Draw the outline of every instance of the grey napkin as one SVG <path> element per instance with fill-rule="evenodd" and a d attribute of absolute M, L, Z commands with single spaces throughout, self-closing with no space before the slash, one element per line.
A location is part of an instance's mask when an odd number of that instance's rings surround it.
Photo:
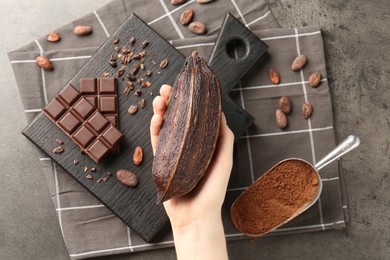
<path fill-rule="evenodd" d="M 172 6 L 169 0 L 144 0 L 122 1 L 116 0 L 100 9 L 57 30 L 62 35 L 62 40 L 55 44 L 46 42 L 45 36 L 8 54 L 13 67 L 27 117 L 30 122 L 47 102 L 59 91 L 88 60 L 109 35 L 133 12 L 139 16 L 183 53 L 188 56 L 195 48 L 203 57 L 208 57 L 211 52 L 216 35 L 227 12 L 230 12 L 259 36 L 269 47 L 268 55 L 252 68 L 242 81 L 231 93 L 237 102 L 255 117 L 255 123 L 235 145 L 234 158 L 234 165 L 223 209 L 223 219 L 227 240 L 246 238 L 237 231 L 230 221 L 229 208 L 236 197 L 268 169 L 280 160 L 291 157 L 299 157 L 315 163 L 335 146 L 331 100 L 327 78 L 321 30 L 317 27 L 307 27 L 299 29 L 280 29 L 270 12 L 265 0 L 250 1 L 238 0 L 218 0 L 208 5 L 201 5 L 192 0 L 180 6 Z M 160 242 L 152 244 L 145 242 L 71 177 L 42 153 L 39 159 L 56 209 L 61 229 L 70 257 L 76 259 L 154 249 L 173 246 L 173 239 L 171 233 L 163 234 Z M 306 212 L 286 225 L 270 234 L 279 234 L 343 228 L 347 220 L 346 201 L 337 163 L 336 161 L 320 171 L 324 185 L 320 200 Z M 188 8 L 195 9 L 196 20 L 204 22 L 208 28 L 208 35 L 200 37 L 191 33 L 178 22 L 180 13 Z M 281 95 L 289 96 L 292 103 L 292 113 L 288 116 L 289 124 L 285 130 L 280 130 L 275 123 L 275 110 Z M 41 54 L 49 56 L 56 69 L 50 72 L 41 70 L 35 63 L 35 57 Z M 291 62 L 299 54 L 305 54 L 309 61 L 301 72 L 293 72 L 290 68 Z M 82 24 L 93 26 L 93 33 L 89 36 L 81 38 L 72 34 L 73 26 Z M 312 71 L 319 71 L 323 77 L 319 87 L 314 89 L 307 86 L 307 78 Z M 304 101 L 309 101 L 314 107 L 313 116 L 308 120 L 302 119 L 301 108 Z M 269 81 L 268 72 L 270 68 L 276 69 L 281 77 L 281 84 L 275 86 Z"/>

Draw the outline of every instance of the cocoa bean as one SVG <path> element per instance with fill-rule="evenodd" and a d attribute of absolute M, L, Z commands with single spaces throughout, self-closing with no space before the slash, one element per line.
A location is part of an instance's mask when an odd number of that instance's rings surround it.
<path fill-rule="evenodd" d="M 131 74 L 134 75 L 137 73 L 140 67 L 140 64 L 136 63 L 137 64 L 134 64 L 131 70 Z"/>
<path fill-rule="evenodd" d="M 133 163 L 138 166 L 139 165 L 141 165 L 143 160 L 143 151 L 141 147 L 139 146 L 137 146 L 134 152 L 133 157 Z"/>
<path fill-rule="evenodd" d="M 128 114 L 132 115 L 136 113 L 138 110 L 138 106 L 131 105 L 128 110 Z"/>
<path fill-rule="evenodd" d="M 321 74 L 319 72 L 315 72 L 313 73 L 309 76 L 308 81 L 309 86 L 315 88 L 320 84 L 321 78 Z"/>
<path fill-rule="evenodd" d="M 160 67 L 162 69 L 166 68 L 169 62 L 168 59 L 164 59 L 162 62 L 161 60 Z"/>
<path fill-rule="evenodd" d="M 50 60 L 47 56 L 38 56 L 36 59 L 36 61 L 37 65 L 44 69 L 45 70 L 53 70 L 54 67 L 53 66 Z"/>
<path fill-rule="evenodd" d="M 181 14 L 180 19 L 180 21 L 182 25 L 187 25 L 191 22 L 193 18 L 194 12 L 192 9 L 189 9 L 185 11 Z"/>
<path fill-rule="evenodd" d="M 274 69 L 272 67 L 269 71 L 269 77 L 272 83 L 276 85 L 280 83 L 280 77 L 279 73 Z"/>
<path fill-rule="evenodd" d="M 141 96 L 142 92 L 140 89 L 137 89 L 134 93 L 133 95 L 135 96 L 139 96 L 137 97 Z"/>
<path fill-rule="evenodd" d="M 279 128 L 283 129 L 287 127 L 288 122 L 287 118 L 285 114 L 282 110 L 278 109 L 277 108 L 275 113 L 276 117 L 276 121 Z"/>
<path fill-rule="evenodd" d="M 200 35 L 205 34 L 207 30 L 205 24 L 204 24 L 200 22 L 191 22 L 189 26 L 189 30 L 194 33 Z"/>
<path fill-rule="evenodd" d="M 311 104 L 307 102 L 305 102 L 302 106 L 302 113 L 305 119 L 307 119 L 311 117 L 313 110 L 313 108 Z"/>
<path fill-rule="evenodd" d="M 56 42 L 60 41 L 61 38 L 59 34 L 55 32 L 52 32 L 48 34 L 46 39 L 48 40 L 46 41 L 52 42 Z"/>
<path fill-rule="evenodd" d="M 138 177 L 133 173 L 129 171 L 124 169 L 121 169 L 117 171 L 116 176 L 117 180 L 124 185 L 131 187 L 134 187 L 138 185 Z"/>
<path fill-rule="evenodd" d="M 142 49 L 146 48 L 149 44 L 149 41 L 146 40 L 141 43 L 141 47 Z M 141 57 L 143 57 L 142 55 Z"/>
<path fill-rule="evenodd" d="M 289 114 L 291 110 L 291 104 L 289 98 L 286 96 L 282 96 L 279 100 L 279 109 L 286 114 Z"/>
<path fill-rule="evenodd" d="M 131 37 L 129 40 L 129 43 L 132 45 L 134 45 L 135 41 L 136 43 L 136 38 L 135 37 Z"/>
<path fill-rule="evenodd" d="M 144 81 L 141 83 L 141 87 L 144 88 L 146 88 L 151 86 L 151 83 L 148 81 Z"/>
<path fill-rule="evenodd" d="M 145 73 L 146 76 L 151 77 L 153 74 L 154 73 L 150 70 L 147 70 Z"/>
<path fill-rule="evenodd" d="M 296 57 L 293 62 L 291 66 L 291 68 L 293 71 L 297 71 L 304 67 L 307 61 L 307 59 L 305 55 L 300 55 Z"/>
<path fill-rule="evenodd" d="M 88 26 L 76 26 L 73 31 L 73 33 L 77 35 L 78 36 L 84 36 L 88 35 L 92 33 L 92 27 Z"/>
<path fill-rule="evenodd" d="M 141 99 L 139 102 L 139 105 L 142 110 L 146 105 L 146 103 L 145 99 Z"/>
<path fill-rule="evenodd" d="M 182 4 L 186 2 L 186 0 L 171 0 L 171 4 L 174 5 L 178 5 Z"/>
<path fill-rule="evenodd" d="M 64 150 L 64 148 L 60 146 L 58 147 L 57 147 L 53 149 L 53 153 L 58 154 L 62 153 Z"/>

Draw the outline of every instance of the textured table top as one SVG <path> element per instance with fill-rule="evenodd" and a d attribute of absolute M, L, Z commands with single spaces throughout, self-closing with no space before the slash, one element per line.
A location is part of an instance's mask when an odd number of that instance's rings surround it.
<path fill-rule="evenodd" d="M 288 0 L 284 1 L 269 1 L 272 12 L 283 28 L 317 25 L 322 26 L 328 65 L 328 78 L 332 94 L 336 132 L 339 142 L 350 133 L 355 133 L 361 138 L 362 144 L 357 150 L 343 157 L 340 163 L 342 173 L 346 182 L 350 219 L 346 230 L 268 237 L 252 241 L 247 240 L 228 242 L 229 259 L 258 259 L 260 255 L 267 259 L 319 259 L 361 259 L 366 258 L 383 259 L 390 254 L 389 240 L 390 232 L 385 227 L 389 226 L 390 203 L 388 173 L 390 164 L 390 109 L 390 72 L 388 68 L 390 53 L 390 11 L 385 0 L 370 2 L 359 0 L 353 2 L 333 1 L 302 3 L 298 1 Z M 64 245 L 56 215 L 39 163 L 35 147 L 19 133 L 27 125 L 13 73 L 6 53 L 31 41 L 37 37 L 100 7 L 109 2 L 108 0 L 90 1 L 52 1 L 46 0 L 36 1 L 34 6 L 29 2 L 14 3 L 10 0 L 3 0 L 0 18 L 2 28 L 0 38 L 1 53 L 0 60 L 2 92 L 0 106 L 1 129 L 0 134 L 0 159 L 2 170 L 0 181 L 0 259 L 69 259 L 68 254 Z M 132 254 L 131 259 L 171 259 L 176 256 L 173 248 Z M 130 259 L 125 255 L 118 255 L 109 259 Z"/>

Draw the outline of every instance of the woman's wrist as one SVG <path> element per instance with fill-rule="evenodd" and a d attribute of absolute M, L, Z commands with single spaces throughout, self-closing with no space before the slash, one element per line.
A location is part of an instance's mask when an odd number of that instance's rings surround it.
<path fill-rule="evenodd" d="M 227 259 L 226 245 L 224 233 L 221 216 L 219 213 L 205 218 L 195 220 L 185 225 L 172 227 L 174 238 L 176 251 L 178 259 Z"/>

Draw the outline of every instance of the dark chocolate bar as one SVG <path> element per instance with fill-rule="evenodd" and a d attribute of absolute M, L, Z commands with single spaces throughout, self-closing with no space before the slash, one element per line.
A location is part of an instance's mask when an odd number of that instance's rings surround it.
<path fill-rule="evenodd" d="M 87 154 L 97 163 L 101 162 L 102 160 L 123 137 L 123 134 L 116 128 L 91 104 L 70 84 L 69 84 L 61 90 L 61 92 L 42 110 L 48 118 L 49 118 L 65 133 Z"/>
<path fill-rule="evenodd" d="M 88 101 L 103 115 L 110 121 L 112 125 L 119 129 L 118 110 L 117 82 L 117 78 L 80 78 L 80 92 L 83 97 Z M 119 153 L 119 145 L 117 145 L 111 150 L 115 153 Z"/>

